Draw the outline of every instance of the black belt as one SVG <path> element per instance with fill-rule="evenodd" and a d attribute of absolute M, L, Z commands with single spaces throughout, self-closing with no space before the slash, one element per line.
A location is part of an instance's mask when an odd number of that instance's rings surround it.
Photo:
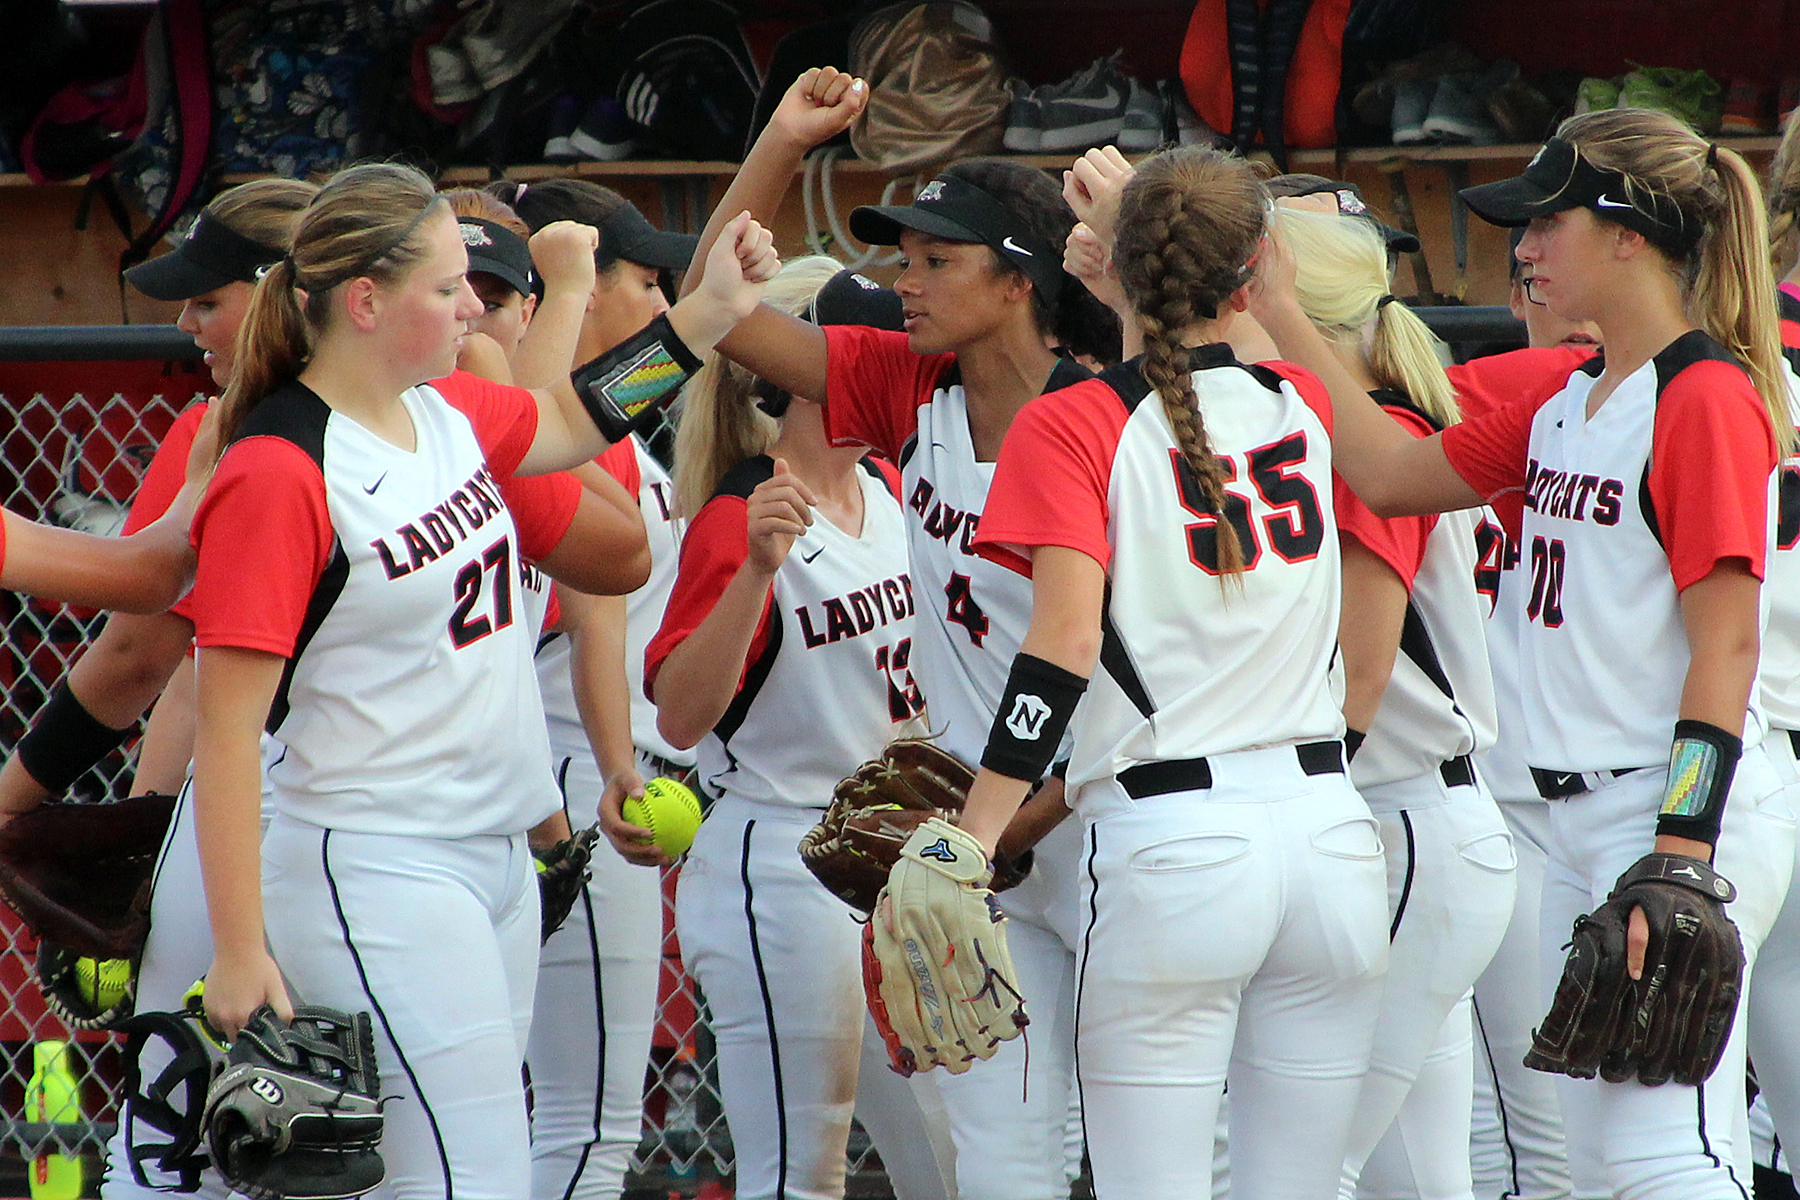
<path fill-rule="evenodd" d="M 1797 760 L 1800 760 L 1800 730 L 1790 729 L 1785 731 L 1789 740 L 1794 754 Z"/>
<path fill-rule="evenodd" d="M 1558 772 L 1532 767 L 1530 772 L 1541 799 L 1560 799 L 1582 794 L 1602 786 L 1618 778 L 1642 769 L 1638 767 L 1586 772 Z"/>
<path fill-rule="evenodd" d="M 1212 768 L 1207 758 L 1197 758 L 1143 763 L 1120 772 L 1116 779 L 1134 800 L 1175 792 L 1209 789 L 1213 786 Z M 1341 774 L 1345 771 L 1342 742 L 1338 739 L 1300 744 L 1292 747 L 1303 772 L 1308 775 Z"/>
<path fill-rule="evenodd" d="M 1473 786 L 1475 782 L 1475 773 L 1470 756 L 1464 755 L 1441 763 L 1439 771 L 1444 783 L 1449 787 L 1466 786 Z"/>
<path fill-rule="evenodd" d="M 646 764 L 654 773 L 654 777 L 665 777 L 681 782 L 687 782 L 696 769 L 692 764 L 679 764 L 653 753 L 645 751 L 643 755 Z"/>

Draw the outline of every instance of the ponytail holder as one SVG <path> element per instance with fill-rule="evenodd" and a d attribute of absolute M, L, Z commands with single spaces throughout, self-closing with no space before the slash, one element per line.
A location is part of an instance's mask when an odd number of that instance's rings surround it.
<path fill-rule="evenodd" d="M 1390 304 L 1396 302 L 1399 298 L 1393 294 L 1389 293 L 1381 297 L 1376 306 L 1378 312 Z"/>
<path fill-rule="evenodd" d="M 1706 158 L 1706 165 L 1716 171 L 1719 166 L 1719 146 L 1715 143 L 1709 143 L 1709 146 Z"/>

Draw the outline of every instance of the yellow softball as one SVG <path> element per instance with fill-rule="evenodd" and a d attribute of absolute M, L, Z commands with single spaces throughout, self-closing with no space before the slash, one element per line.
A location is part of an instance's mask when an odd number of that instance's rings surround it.
<path fill-rule="evenodd" d="M 643 798 L 629 797 L 622 802 L 622 814 L 628 822 L 651 831 L 658 846 L 671 858 L 678 857 L 690 848 L 702 819 L 701 806 L 693 791 L 678 781 L 665 777 L 658 777 L 647 781 Z"/>
<path fill-rule="evenodd" d="M 78 959 L 76 965 L 77 986 L 82 997 L 97 1012 L 105 1012 L 118 1004 L 125 998 L 131 982 L 132 973 L 130 961 L 125 959 L 110 959 L 100 960 L 84 956 Z"/>

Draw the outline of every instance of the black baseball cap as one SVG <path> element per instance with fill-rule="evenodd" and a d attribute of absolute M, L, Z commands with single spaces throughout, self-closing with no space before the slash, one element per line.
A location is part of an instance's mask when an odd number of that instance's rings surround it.
<path fill-rule="evenodd" d="M 803 317 L 817 325 L 856 325 L 900 332 L 904 327 L 903 303 L 897 293 L 854 271 L 846 269 L 833 276 L 816 294 Z"/>
<path fill-rule="evenodd" d="M 172 251 L 128 269 L 123 275 L 132 286 L 150 298 L 163 301 L 184 301 L 234 282 L 255 283 L 263 269 L 284 258 L 285 251 L 258 242 L 234 230 L 203 209 Z"/>
<path fill-rule="evenodd" d="M 529 296 L 533 290 L 533 272 L 531 255 L 526 240 L 514 231 L 496 223 L 475 217 L 459 217 L 459 228 L 468 253 L 470 273 L 485 273 L 495 276 L 522 295 Z"/>
<path fill-rule="evenodd" d="M 651 224 L 634 205 L 627 202 L 601 223 L 599 245 L 596 252 L 597 263 L 603 269 L 621 260 L 659 269 L 682 270 L 688 268 L 699 242 L 696 236 L 659 230 Z"/>
<path fill-rule="evenodd" d="M 987 192 L 956 176 L 941 175 L 923 186 L 911 206 L 859 206 L 850 215 L 850 231 L 857 239 L 872 245 L 899 245 L 902 228 L 949 240 L 987 245 L 1023 272 L 1049 301 L 1059 296 L 1064 276 L 1062 248 L 1051 244 L 1031 230 L 1021 218 Z"/>
<path fill-rule="evenodd" d="M 1618 172 L 1598 167 L 1584 158 L 1574 144 L 1559 137 L 1546 142 L 1518 177 L 1460 190 L 1459 195 L 1472 211 L 1491 224 L 1506 227 L 1526 226 L 1533 218 L 1587 206 L 1599 216 L 1642 234 L 1650 243 L 1677 258 L 1685 257 L 1698 243 L 1703 230 L 1698 220 L 1690 221 L 1676 203 Z"/>
<path fill-rule="evenodd" d="M 1411 254 L 1421 250 L 1422 244 L 1418 236 L 1379 221 L 1356 185 L 1345 181 L 1334 181 L 1318 175 L 1295 173 L 1278 176 L 1268 181 L 1266 185 L 1271 195 L 1280 199 L 1326 193 L 1334 194 L 1340 214 L 1359 217 L 1368 221 L 1380 232 L 1390 253 Z"/>

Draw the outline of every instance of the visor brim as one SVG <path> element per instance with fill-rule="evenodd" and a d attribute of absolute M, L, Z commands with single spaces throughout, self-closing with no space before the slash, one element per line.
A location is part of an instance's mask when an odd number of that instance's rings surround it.
<path fill-rule="evenodd" d="M 674 271 L 686 270 L 690 265 L 700 240 L 695 236 L 659 230 L 653 230 L 633 239 L 629 244 L 620 242 L 618 258 L 643 266 Z"/>
<path fill-rule="evenodd" d="M 849 227 L 853 236 L 868 245 L 898 246 L 904 228 L 950 241 L 984 244 L 986 239 L 970 228 L 941 214 L 916 206 L 862 206 L 851 211 Z"/>
<path fill-rule="evenodd" d="M 1521 176 L 1464 189 L 1458 193 L 1463 202 L 1482 220 L 1499 227 L 1520 227 L 1528 224 L 1532 219 L 1576 206 L 1574 202 L 1563 201 L 1540 184 Z"/>
<path fill-rule="evenodd" d="M 240 280 L 228 274 L 200 265 L 178 248 L 128 269 L 123 276 L 133 287 L 151 299 L 168 302 L 186 301 Z"/>

